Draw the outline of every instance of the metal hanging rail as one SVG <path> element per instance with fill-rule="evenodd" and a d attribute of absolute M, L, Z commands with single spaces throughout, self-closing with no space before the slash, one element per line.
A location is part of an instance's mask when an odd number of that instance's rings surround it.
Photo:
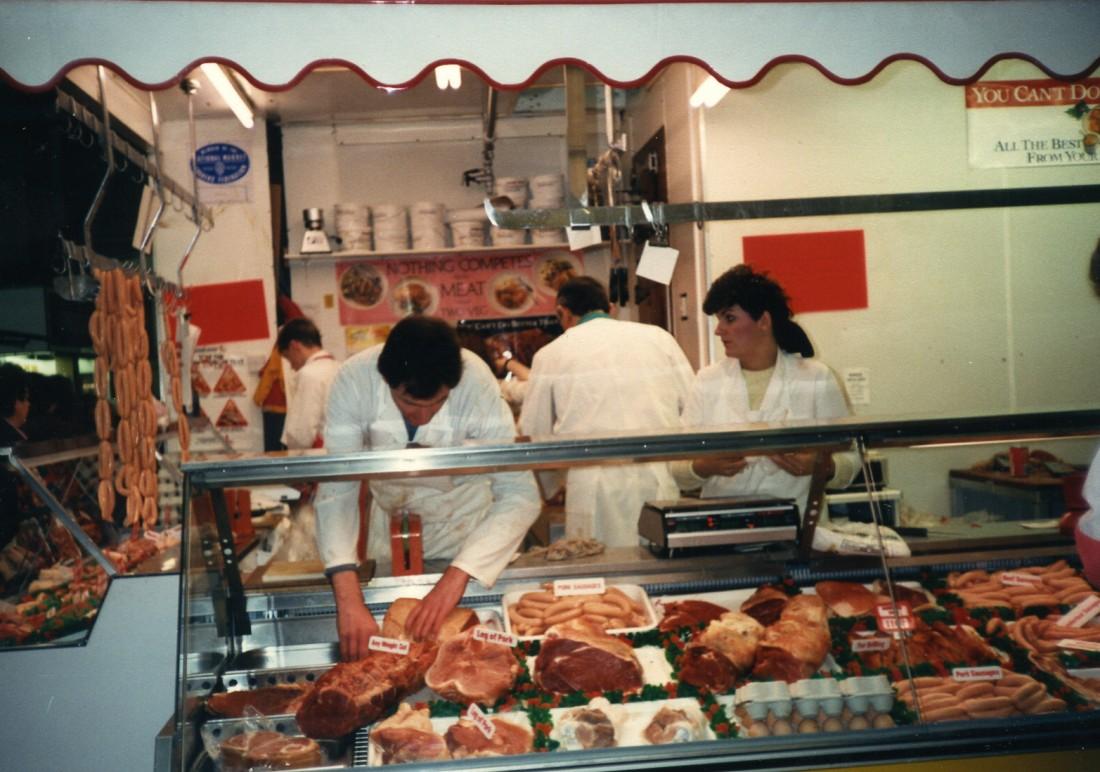
<path fill-rule="evenodd" d="M 159 182 L 164 191 L 181 204 L 176 208 L 194 222 L 197 216 L 198 220 L 212 228 L 214 224 L 212 211 L 197 201 L 196 197 L 179 183 L 161 172 L 157 166 L 152 165 L 142 152 L 112 130 L 110 134 L 110 143 L 114 150 L 142 171 L 148 178 Z M 102 134 L 103 128 L 102 121 L 93 112 L 64 92 L 58 91 L 56 95 L 56 109 L 82 123 L 96 135 Z"/>
<path fill-rule="evenodd" d="M 620 225 L 625 226 L 648 225 L 660 228 L 674 223 L 797 217 L 986 208 L 1094 203 L 1100 201 L 1100 184 L 1046 187 L 970 190 L 739 201 L 733 202 L 702 202 L 551 209 L 498 210 L 486 199 L 485 208 L 491 223 L 497 227 L 515 229 L 532 228 L 537 229 Z"/>

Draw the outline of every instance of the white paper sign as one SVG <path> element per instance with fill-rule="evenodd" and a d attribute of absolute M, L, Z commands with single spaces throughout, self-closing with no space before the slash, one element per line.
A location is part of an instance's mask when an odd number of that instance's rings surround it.
<path fill-rule="evenodd" d="M 1057 644 L 1060 648 L 1073 649 L 1095 652 L 1100 652 L 1100 642 L 1079 640 L 1075 639 L 1060 639 Z"/>
<path fill-rule="evenodd" d="M 1059 619 L 1058 624 L 1064 627 L 1082 627 L 1100 612 L 1100 596 L 1092 595 L 1079 603 Z"/>
<path fill-rule="evenodd" d="M 371 636 L 368 641 L 368 649 L 374 651 L 403 655 L 408 655 L 410 647 L 410 642 L 381 636 Z"/>
<path fill-rule="evenodd" d="M 591 246 L 597 245 L 602 243 L 601 231 L 599 227 L 590 227 L 580 229 L 566 228 L 569 250 L 576 250 Z"/>
<path fill-rule="evenodd" d="M 1025 586 L 1034 585 L 1042 582 L 1042 578 L 1037 575 L 1018 572 L 1007 572 L 1001 575 L 1000 580 L 1003 585 L 1014 586 Z"/>
<path fill-rule="evenodd" d="M 871 404 L 869 368 L 863 367 L 856 368 L 844 368 L 843 373 L 844 385 L 852 405 L 867 405 Z"/>
<path fill-rule="evenodd" d="M 880 636 L 874 636 L 872 637 L 858 639 L 851 642 L 851 650 L 856 653 L 879 651 L 885 651 L 890 649 L 892 644 L 892 639 Z"/>
<path fill-rule="evenodd" d="M 473 629 L 473 638 L 479 640 L 491 643 L 501 644 L 510 647 L 516 646 L 518 642 L 517 636 L 502 631 L 494 630 L 479 626 Z"/>
<path fill-rule="evenodd" d="M 471 703 L 465 715 L 467 719 L 474 723 L 484 736 L 488 739 L 492 739 L 495 733 L 495 726 L 476 703 Z"/>
<path fill-rule="evenodd" d="M 563 580 L 556 580 L 553 584 L 553 591 L 556 596 L 584 595 L 585 594 L 601 594 L 605 592 L 605 580 L 601 577 L 591 578 Z"/>
<path fill-rule="evenodd" d="M 640 258 L 636 271 L 637 275 L 665 285 L 670 284 L 679 253 L 675 248 L 657 246 L 647 243 Z"/>
<path fill-rule="evenodd" d="M 998 666 L 989 666 L 987 667 L 965 667 L 952 669 L 952 676 L 953 680 L 961 682 L 978 681 L 993 681 L 1003 679 L 1003 670 Z"/>

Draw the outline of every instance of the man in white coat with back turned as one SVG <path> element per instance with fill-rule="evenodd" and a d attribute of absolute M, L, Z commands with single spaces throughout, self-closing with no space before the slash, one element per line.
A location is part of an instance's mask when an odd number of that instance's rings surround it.
<path fill-rule="evenodd" d="M 606 289 L 592 277 L 577 277 L 559 287 L 556 309 L 565 333 L 535 353 L 520 420 L 521 431 L 532 436 L 659 431 L 679 428 L 679 413 L 686 402 L 693 374 L 692 368 L 673 336 L 657 326 L 613 319 Z M 638 545 L 637 520 L 645 501 L 677 498 L 680 492 L 665 462 L 638 464 L 575 467 L 566 473 L 566 537 L 595 538 L 611 548 Z M 555 486 L 543 475 L 544 495 L 553 495 Z"/>

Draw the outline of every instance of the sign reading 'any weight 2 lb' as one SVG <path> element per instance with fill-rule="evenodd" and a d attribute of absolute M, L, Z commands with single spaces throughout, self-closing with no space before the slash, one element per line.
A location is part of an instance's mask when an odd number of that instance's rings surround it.
<path fill-rule="evenodd" d="M 249 154 L 240 147 L 226 143 L 212 143 L 203 146 L 196 151 L 193 165 L 198 179 L 210 184 L 227 184 L 239 181 L 248 173 L 250 166 Z"/>

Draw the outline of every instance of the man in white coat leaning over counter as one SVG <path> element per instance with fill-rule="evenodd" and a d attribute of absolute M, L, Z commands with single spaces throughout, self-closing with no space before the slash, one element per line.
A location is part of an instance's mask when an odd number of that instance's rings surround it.
<path fill-rule="evenodd" d="M 557 313 L 566 332 L 535 353 L 520 419 L 520 430 L 529 435 L 640 432 L 679 428 L 679 413 L 686 402 L 694 372 L 674 337 L 658 326 L 612 319 L 606 288 L 592 277 L 576 277 L 564 283 L 557 292 Z M 666 463 L 575 467 L 566 474 L 566 537 L 596 538 L 611 548 L 638 545 L 637 520 L 645 501 L 678 498 L 680 492 Z M 555 493 L 551 477 L 542 477 L 545 495 Z"/>
<path fill-rule="evenodd" d="M 444 320 L 412 315 L 395 324 L 384 345 L 362 351 L 345 361 L 329 394 L 324 446 L 331 453 L 405 448 L 410 445 L 447 448 L 471 440 L 513 441 L 515 434 L 514 420 L 489 367 L 478 356 L 460 347 L 455 331 Z M 369 521 L 367 554 L 379 564 L 379 574 L 389 565 L 389 516 L 405 510 L 421 517 L 424 558 L 451 560 L 439 581 L 407 618 L 405 629 L 417 639 L 435 635 L 447 614 L 457 606 L 471 577 L 486 587 L 492 586 L 541 511 L 534 477 L 528 470 L 474 475 L 450 475 L 371 481 L 372 504 Z M 364 602 L 357 571 L 358 481 L 334 481 L 320 484 L 317 502 L 319 551 L 333 586 L 342 659 L 353 660 L 366 656 L 368 640 L 379 628 Z"/>

